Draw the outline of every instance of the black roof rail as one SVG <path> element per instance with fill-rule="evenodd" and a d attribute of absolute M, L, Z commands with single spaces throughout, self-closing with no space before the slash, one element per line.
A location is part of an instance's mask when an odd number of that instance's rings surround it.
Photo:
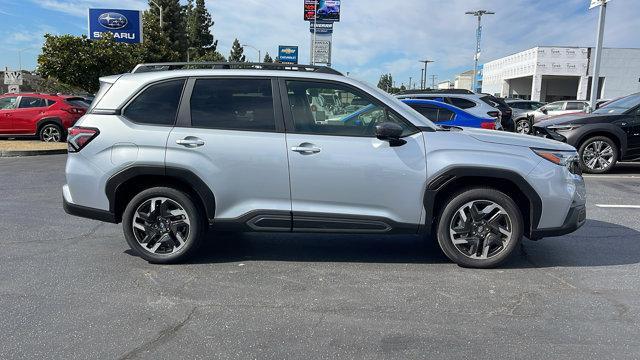
<path fill-rule="evenodd" d="M 475 94 L 471 91 L 466 89 L 416 89 L 412 90 L 405 90 L 398 93 L 396 95 L 419 94 Z"/>
<path fill-rule="evenodd" d="M 183 69 L 194 69 L 198 68 L 213 69 L 239 69 L 262 70 L 274 70 L 291 71 L 312 72 L 339 75 L 343 74 L 327 66 L 322 66 L 298 64 L 272 63 L 231 62 L 168 62 L 164 63 L 150 63 L 138 64 L 130 73 L 139 73 L 157 71 L 163 71 Z"/>

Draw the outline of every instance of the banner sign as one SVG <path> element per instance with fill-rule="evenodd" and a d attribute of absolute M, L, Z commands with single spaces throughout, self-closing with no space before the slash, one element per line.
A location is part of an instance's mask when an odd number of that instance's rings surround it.
<path fill-rule="evenodd" d="M 313 44 L 313 39 L 312 42 L 313 56 L 313 60 L 314 64 L 316 63 L 331 64 L 331 40 L 324 40 L 316 39 L 314 47 Z"/>
<path fill-rule="evenodd" d="M 278 55 L 278 60 L 283 63 L 297 64 L 298 62 L 298 46 L 285 46 L 281 45 L 279 46 Z"/>
<path fill-rule="evenodd" d="M 340 0 L 304 0 L 304 21 L 314 21 L 314 19 L 318 21 L 322 21 L 337 22 L 340 20 Z"/>
<path fill-rule="evenodd" d="M 311 21 L 313 22 L 309 22 L 310 26 L 310 31 L 313 35 L 314 31 L 314 24 L 315 26 L 315 33 L 319 35 L 325 35 L 332 34 L 333 30 L 333 22 L 317 21 L 315 22 Z"/>
<path fill-rule="evenodd" d="M 611 0 L 591 0 L 590 3 L 589 9 L 591 9 L 604 4 L 605 3 L 609 2 Z"/>
<path fill-rule="evenodd" d="M 88 9 L 88 25 L 89 39 L 94 40 L 100 39 L 104 33 L 112 33 L 116 42 L 133 43 L 142 43 L 142 12 L 137 10 L 113 9 Z"/>
<path fill-rule="evenodd" d="M 5 71 L 4 74 L 4 84 L 7 85 L 22 85 L 23 83 L 23 79 L 22 72 L 20 71 Z"/>

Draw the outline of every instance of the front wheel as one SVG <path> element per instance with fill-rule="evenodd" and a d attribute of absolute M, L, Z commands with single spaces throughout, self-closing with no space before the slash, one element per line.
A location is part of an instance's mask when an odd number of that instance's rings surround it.
<path fill-rule="evenodd" d="M 202 237 L 201 235 L 205 229 L 202 215 L 192 199 L 186 194 L 173 188 L 155 187 L 143 191 L 134 197 L 127 206 L 123 214 L 123 227 L 125 237 L 129 245 L 139 256 L 152 263 L 172 263 L 181 262 L 189 258 L 197 248 Z"/>
<path fill-rule="evenodd" d="M 438 243 L 447 257 L 462 267 L 485 268 L 494 267 L 507 258 L 516 247 L 523 235 L 523 222 L 521 212 L 513 200 L 506 194 L 491 188 L 483 188 L 477 187 L 464 190 L 452 196 L 441 213 L 438 225 Z"/>
<path fill-rule="evenodd" d="M 518 133 L 527 134 L 531 134 L 532 127 L 531 122 L 527 119 L 526 118 L 522 119 L 516 120 L 516 132 Z"/>
<path fill-rule="evenodd" d="M 596 136 L 586 140 L 579 148 L 579 161 L 583 172 L 598 174 L 605 173 L 611 170 L 617 161 L 618 155 L 618 146 L 610 139 L 603 136 Z"/>

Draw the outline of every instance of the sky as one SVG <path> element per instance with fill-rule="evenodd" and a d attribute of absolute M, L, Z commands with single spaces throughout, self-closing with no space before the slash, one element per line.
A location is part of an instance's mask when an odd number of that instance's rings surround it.
<path fill-rule="evenodd" d="M 598 9 L 588 10 L 589 0 L 342 0 L 340 21 L 334 25 L 332 56 L 333 67 L 356 78 L 376 84 L 381 74 L 391 73 L 397 85 L 408 84 L 410 77 L 419 82 L 421 65 L 418 61 L 426 58 L 436 61 L 428 66 L 428 75 L 437 75 L 437 81 L 453 80 L 456 74 L 472 68 L 475 43 L 476 17 L 465 15 L 465 11 L 484 9 L 493 11 L 497 14 L 483 17 L 481 63 L 536 46 L 595 46 Z M 87 8 L 147 9 L 147 0 L 0 0 L 0 66 L 17 69 L 19 49 L 24 69 L 36 68 L 36 60 L 45 33 L 82 35 L 87 33 Z M 235 38 L 275 57 L 278 45 L 298 45 L 300 49 L 300 63 L 308 63 L 310 42 L 309 24 L 303 20 L 303 0 L 207 0 L 206 4 L 215 22 L 212 32 L 219 43 L 218 48 L 226 57 Z M 640 0 L 611 0 L 607 7 L 604 47 L 640 47 Z M 247 47 L 244 52 L 249 60 L 257 61 L 257 52 Z"/>

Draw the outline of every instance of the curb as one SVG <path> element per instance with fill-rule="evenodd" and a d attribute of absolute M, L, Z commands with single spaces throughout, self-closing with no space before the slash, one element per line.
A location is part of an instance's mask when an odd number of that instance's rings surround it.
<path fill-rule="evenodd" d="M 33 150 L 29 151 L 19 150 L 0 150 L 0 157 L 18 157 L 29 156 L 48 155 L 67 154 L 67 149 L 52 149 L 50 150 Z"/>

